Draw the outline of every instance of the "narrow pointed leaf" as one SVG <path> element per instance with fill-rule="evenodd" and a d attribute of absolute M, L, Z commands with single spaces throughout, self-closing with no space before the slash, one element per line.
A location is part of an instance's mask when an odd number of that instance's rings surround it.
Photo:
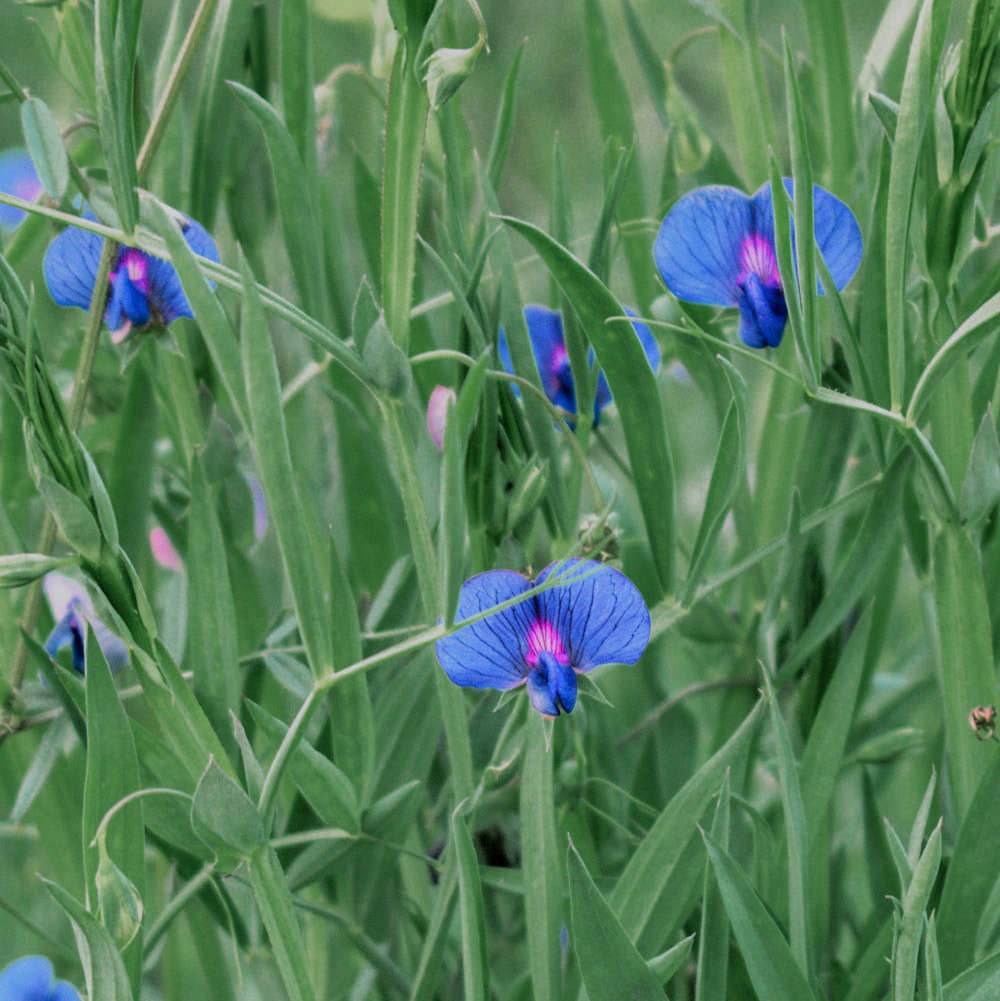
<path fill-rule="evenodd" d="M 568 851 L 569 888 L 572 914 L 572 944 L 590 998 L 626 997 L 635 1001 L 663 1001 L 663 991 L 659 981 L 635 947 L 611 907 L 601 894 L 572 843 Z"/>
<path fill-rule="evenodd" d="M 727 852 L 706 836 L 707 850 L 719 884 L 726 910 L 750 978 L 758 997 L 770 1001 L 815 1001 L 815 997 L 780 929 L 743 872 Z"/>

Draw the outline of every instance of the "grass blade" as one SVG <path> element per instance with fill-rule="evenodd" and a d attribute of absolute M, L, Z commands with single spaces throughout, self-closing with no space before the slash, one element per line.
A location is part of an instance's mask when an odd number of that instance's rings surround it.
<path fill-rule="evenodd" d="M 601 894 L 571 842 L 568 852 L 568 868 L 572 921 L 572 942 L 589 998 L 628 998 L 634 1001 L 662 1001 L 664 995 L 659 980 L 632 943 L 613 910 Z"/>

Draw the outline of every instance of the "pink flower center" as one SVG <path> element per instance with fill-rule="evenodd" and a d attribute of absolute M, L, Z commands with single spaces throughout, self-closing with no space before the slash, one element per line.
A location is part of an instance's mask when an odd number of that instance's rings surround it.
<path fill-rule="evenodd" d="M 545 620 L 537 619 L 531 625 L 528 636 L 528 652 L 526 658 L 528 664 L 533 668 L 537 666 L 540 653 L 547 650 L 560 664 L 568 664 L 570 660 L 569 656 L 564 647 L 555 626 Z"/>
<path fill-rule="evenodd" d="M 147 257 L 143 252 L 134 248 L 128 248 L 123 252 L 119 261 L 119 271 L 124 267 L 131 282 L 141 291 L 145 293 L 148 291 L 147 272 Z"/>
<path fill-rule="evenodd" d="M 750 274 L 756 275 L 763 284 L 780 287 L 781 283 L 773 244 L 758 234 L 752 233 L 742 241 L 740 256 L 741 269 L 736 282 L 742 286 Z"/>

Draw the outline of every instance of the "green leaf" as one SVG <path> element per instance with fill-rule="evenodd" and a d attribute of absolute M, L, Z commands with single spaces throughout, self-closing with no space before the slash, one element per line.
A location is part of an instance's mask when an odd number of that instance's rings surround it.
<path fill-rule="evenodd" d="M 455 403 L 448 401 L 447 406 L 440 494 L 440 511 L 438 525 L 438 562 L 441 595 L 440 606 L 445 624 L 450 626 L 453 622 L 460 588 L 464 579 L 466 562 L 465 547 L 466 528 L 463 466 L 465 456 Z"/>
<path fill-rule="evenodd" d="M 663 953 L 649 960 L 648 965 L 660 982 L 666 985 L 688 960 L 696 935 L 691 934 Z"/>
<path fill-rule="evenodd" d="M 392 71 L 386 117 L 386 131 L 382 199 L 382 303 L 389 329 L 394 339 L 405 351 L 409 341 L 409 318 L 414 280 L 418 199 L 428 110 L 428 99 L 425 91 L 414 75 L 411 55 L 417 39 L 411 38 L 398 45 Z"/>
<path fill-rule="evenodd" d="M 877 503 L 872 504 L 863 517 L 851 547 L 806 628 L 793 646 L 788 661 L 781 667 L 781 675 L 785 676 L 800 667 L 808 657 L 844 619 L 858 600 L 864 596 L 876 580 L 885 556 L 894 546 L 895 527 L 898 523 L 903 486 L 909 463 L 902 452 L 885 474 Z"/>
<path fill-rule="evenodd" d="M 730 944 L 729 925 L 717 880 L 710 865 L 706 865 L 705 871 L 700 930 L 698 939 L 697 977 L 695 987 L 695 1001 L 725 1001 L 726 993 Z M 730 791 L 729 772 L 727 772 L 722 784 L 711 827 L 711 837 L 725 852 L 729 849 L 730 815 Z"/>
<path fill-rule="evenodd" d="M 841 654 L 812 724 L 800 764 L 799 777 L 806 828 L 810 843 L 828 823 L 827 813 L 849 735 L 854 722 L 854 713 L 865 668 L 869 636 L 872 623 L 872 610 L 868 609 L 855 628 Z"/>
<path fill-rule="evenodd" d="M 794 196 L 793 205 L 796 269 L 801 306 L 802 334 L 814 366 L 813 372 L 815 385 L 819 383 L 822 354 L 818 325 L 816 275 L 816 255 L 813 174 L 808 145 L 806 120 L 790 43 L 786 33 L 784 40 L 784 71 L 788 105 L 787 109 Z M 779 196 L 778 189 L 772 188 L 773 199 Z"/>
<path fill-rule="evenodd" d="M 626 23 L 639 65 L 645 79 L 654 108 L 664 128 L 669 129 L 671 124 L 667 114 L 667 76 L 663 59 L 650 38 L 631 0 L 622 0 Z"/>
<path fill-rule="evenodd" d="M 928 113 L 932 69 L 930 62 L 932 0 L 924 0 L 913 37 L 906 67 L 892 152 L 885 231 L 886 235 L 886 335 L 889 363 L 891 408 L 900 411 L 906 378 L 905 286 L 909 245 L 908 234 L 914 183 L 923 131 Z"/>
<path fill-rule="evenodd" d="M 914 870 L 912 878 L 903 898 L 897 925 L 892 961 L 892 1001 L 912 1001 L 915 992 L 920 943 L 925 921 L 925 911 L 934 883 L 941 860 L 941 822 L 932 833 Z"/>
<path fill-rule="evenodd" d="M 295 142 L 273 107 L 252 90 L 236 82 L 230 82 L 230 86 L 244 105 L 256 118 L 264 133 L 274 177 L 279 214 L 293 275 L 305 310 L 322 321 L 327 313 L 324 276 L 322 268 L 323 259 L 318 208 L 312 195 L 315 186 L 308 182 L 308 177 Z"/>
<path fill-rule="evenodd" d="M 976 525 L 986 517 L 1000 499 L 1000 446 L 991 409 L 988 405 L 975 438 L 962 490 L 960 512 L 962 523 Z"/>
<path fill-rule="evenodd" d="M 44 474 L 37 477 L 37 485 L 66 542 L 82 556 L 93 562 L 99 562 L 101 554 L 101 531 L 90 508 L 77 496 L 50 477 Z"/>
<path fill-rule="evenodd" d="M 100 998 L 104 1001 L 132 1001 L 133 995 L 125 968 L 114 941 L 110 934 L 98 920 L 90 914 L 83 905 L 56 883 L 42 878 L 42 882 L 55 901 L 67 915 L 79 937 L 78 945 L 87 986 L 87 997 Z"/>
<path fill-rule="evenodd" d="M 463 969 L 464 1001 L 490 1001 L 489 969 L 482 885 L 476 853 L 464 819 L 454 814 L 451 821 L 451 836 L 457 858 Z"/>
<path fill-rule="evenodd" d="M 353 786 L 345 774 L 332 762 L 303 740 L 295 747 L 289 767 L 289 772 L 296 786 L 324 824 L 333 827 L 340 827 L 352 834 L 358 832 L 360 825 L 360 812 Z M 258 727 L 270 742 L 276 746 L 285 738 L 288 727 L 248 698 L 245 703 Z"/>
<path fill-rule="evenodd" d="M 681 595 L 681 602 L 685 607 L 692 602 L 714 547 L 743 479 L 746 456 L 746 385 L 741 392 L 735 392 L 733 402 L 728 409 L 722 429 L 710 480 L 705 496 L 701 520 L 692 550 L 688 573 Z"/>
<path fill-rule="evenodd" d="M 177 270 L 184 291 L 221 380 L 243 425 L 247 428 L 249 424 L 245 394 L 241 373 L 239 349 L 232 327 L 216 296 L 208 284 L 194 254 L 183 237 L 176 223 L 163 206 L 150 196 L 144 203 L 149 209 L 155 228 L 166 244 L 171 261 Z"/>
<path fill-rule="evenodd" d="M 0 589 L 22 587 L 58 568 L 77 563 L 76 558 L 71 556 L 57 557 L 32 553 L 23 553 L 7 556 L 0 556 Z"/>
<path fill-rule="evenodd" d="M 321 582 L 324 576 L 317 564 L 317 550 L 309 536 L 293 472 L 285 424 L 277 365 L 257 287 L 244 258 L 242 264 L 244 296 L 240 344 L 254 450 L 268 507 L 277 536 L 308 661 L 314 677 L 321 677 L 333 667 L 331 624 L 324 602 Z"/>
<path fill-rule="evenodd" d="M 313 43 L 309 4 L 304 0 L 282 0 L 280 19 L 280 67 L 285 127 L 293 139 L 306 177 L 311 180 L 315 176 L 316 140 L 315 105 L 312 55 Z"/>
<path fill-rule="evenodd" d="M 883 127 L 890 142 L 894 139 L 899 113 L 899 105 L 885 95 L 878 92 L 873 91 L 868 94 L 868 99 L 871 106 Z"/>
<path fill-rule="evenodd" d="M 906 413 L 907 422 L 916 423 L 930 397 L 954 365 L 997 329 L 995 319 L 1000 312 L 1000 291 L 985 302 L 968 317 L 936 352 L 921 374 L 914 388 Z"/>
<path fill-rule="evenodd" d="M 196 834 L 216 855 L 218 868 L 224 872 L 231 872 L 266 844 L 266 834 L 259 812 L 244 790 L 229 776 L 224 773 L 212 757 L 197 785 L 191 807 L 191 824 Z"/>
<path fill-rule="evenodd" d="M 1000 952 L 996 952 L 977 964 L 967 969 L 952 980 L 945 984 L 943 993 L 944 1001 L 995 1001 L 997 983 L 1000 976 Z"/>
<path fill-rule="evenodd" d="M 285 876 L 274 850 L 268 845 L 262 845 L 249 860 L 250 882 L 261 918 L 268 935 L 289 1001 L 314 1001 L 315 995 L 310 977 L 303 932 L 298 920 Z"/>
<path fill-rule="evenodd" d="M 554 809 L 552 745 L 545 740 L 544 721 L 539 714 L 531 712 L 527 721 L 522 760 L 520 807 L 521 864 L 525 883 L 525 911 L 527 926 L 533 930 L 527 938 L 528 959 L 535 1001 L 557 1001 L 561 996 L 561 964 L 560 931 L 562 924 L 563 873 L 558 849 Z M 592 998 L 601 996 L 591 991 Z"/>
<path fill-rule="evenodd" d="M 637 336 L 623 336 L 623 330 L 632 333 L 631 321 L 624 320 L 609 324 L 608 317 L 624 316 L 624 309 L 601 281 L 567 250 L 538 228 L 528 223 L 502 216 L 503 221 L 526 239 L 540 256 L 573 306 L 594 349 L 599 367 L 604 371 L 620 415 L 633 477 L 661 589 L 665 592 L 671 588 L 674 543 L 674 478 L 672 460 L 656 381 Z"/>
<path fill-rule="evenodd" d="M 792 953 L 806 979 L 811 980 L 807 903 L 809 899 L 807 850 L 808 844 L 802 796 L 797 767 L 771 678 L 765 669 L 763 673 L 777 749 L 777 759 L 788 855 L 788 899 L 789 925 Z"/>
<path fill-rule="evenodd" d="M 662 1001 L 664 995 L 659 981 L 635 947 L 613 911 L 598 889 L 571 841 L 568 851 L 568 870 L 572 920 L 572 945 L 590 998 L 628 998 L 637 1001 Z"/>
<path fill-rule="evenodd" d="M 211 232 L 232 152 L 231 137 L 238 118 L 237 105 L 230 90 L 223 85 L 225 81 L 239 76 L 243 70 L 253 6 L 238 0 L 216 0 L 216 6 L 205 44 L 205 54 L 192 121 L 193 135 L 190 162 L 191 211 L 194 217 Z"/>
<path fill-rule="evenodd" d="M 596 107 L 603 137 L 610 142 L 613 150 L 630 149 L 635 142 L 636 132 L 631 100 L 615 59 L 612 40 L 598 0 L 587 0 L 584 7 L 586 34 L 587 56 L 592 94 Z M 645 313 L 658 293 L 654 270 L 650 265 L 649 234 L 641 230 L 622 233 L 622 244 L 639 312 Z M 628 221 L 645 218 L 648 213 L 638 161 L 634 158 L 625 166 L 626 174 L 619 205 L 621 219 Z"/>
<path fill-rule="evenodd" d="M 96 97 L 98 123 L 116 210 L 122 229 L 129 234 L 134 231 L 138 216 L 136 156 L 132 100 L 133 55 L 131 14 L 132 4 L 124 0 L 94 0 L 95 34 Z"/>
<path fill-rule="evenodd" d="M 526 42 L 522 42 L 516 50 L 506 77 L 497 115 L 493 136 L 487 161 L 486 171 L 491 187 L 495 190 L 499 187 L 514 131 L 514 124 L 521 62 Z"/>
<path fill-rule="evenodd" d="M 721 784 L 726 771 L 746 753 L 765 708 L 761 701 L 725 744 L 679 790 L 661 813 L 627 864 L 609 900 L 631 940 L 644 950 L 647 937 L 654 950 L 663 938 L 654 920 L 662 901 L 663 889 L 680 861 L 702 815 Z"/>
<path fill-rule="evenodd" d="M 326 695 L 332 722 L 331 733 L 334 761 L 352 782 L 356 801 L 367 802 L 376 754 L 376 744 L 373 709 L 366 674 L 360 673 L 337 683 Z M 332 531 L 328 548 L 330 570 L 330 619 L 338 625 L 332 631 L 334 667 L 341 669 L 361 660 L 362 652 L 357 604 Z"/>
<path fill-rule="evenodd" d="M 196 453 L 191 472 L 191 503 L 189 521 L 187 576 L 188 592 L 188 664 L 194 675 L 194 690 L 223 746 L 233 748 L 230 711 L 237 709 L 240 675 L 237 644 L 236 615 L 223 536 L 205 470 L 203 455 Z"/>
<path fill-rule="evenodd" d="M 69 182 L 69 166 L 68 155 L 55 119 L 47 105 L 40 98 L 30 97 L 21 104 L 21 122 L 26 144 L 36 170 L 44 188 L 56 200 L 61 202 L 66 194 Z"/>
<path fill-rule="evenodd" d="M 87 762 L 83 807 L 83 852 L 88 887 L 96 885 L 99 863 L 99 852 L 91 843 L 105 814 L 122 799 L 141 788 L 136 752 L 131 730 L 108 667 L 93 629 L 88 629 L 86 643 L 86 668 Z M 145 844 L 142 803 L 134 800 L 120 809 L 109 824 L 105 841 L 107 851 L 141 898 L 144 892 L 144 852 Z M 122 954 L 133 991 L 137 997 L 140 990 L 142 971 L 142 940 L 140 934 Z"/>
<path fill-rule="evenodd" d="M 935 543 L 933 587 L 940 641 L 942 705 L 949 771 L 956 820 L 961 824 L 967 815 L 977 788 L 997 757 L 996 745 L 977 742 L 968 724 L 968 714 L 976 706 L 996 704 L 997 698 L 989 608 L 979 553 L 968 534 L 960 526 L 942 525 Z"/>
<path fill-rule="evenodd" d="M 1000 760 L 994 754 L 994 761 L 978 787 L 959 830 L 946 874 L 938 908 L 937 935 L 943 977 L 956 977 L 974 961 L 977 932 L 1000 869 L 1000 831 L 995 821 L 994 807 L 1000 795 Z"/>
<path fill-rule="evenodd" d="M 770 1001 L 815 1001 L 815 997 L 780 929 L 741 869 L 726 851 L 706 836 L 706 847 L 718 881 L 724 903 L 748 974 L 758 997 Z"/>

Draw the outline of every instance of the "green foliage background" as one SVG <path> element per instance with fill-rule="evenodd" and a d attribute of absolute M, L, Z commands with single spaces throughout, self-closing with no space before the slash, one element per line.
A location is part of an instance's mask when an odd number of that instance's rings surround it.
<path fill-rule="evenodd" d="M 1000 965 L 997 741 L 970 728 L 969 711 L 995 702 L 1000 487 L 996 95 L 1000 90 L 1000 3 L 994 0 L 600 2 L 481 4 L 490 49 L 467 53 L 468 79 L 438 108 L 423 84 L 429 58 L 476 45 L 478 17 L 460 0 L 183 1 L 66 0 L 0 10 L 0 146 L 29 145 L 49 190 L 5 244 L 0 267 L 0 845 L 0 963 L 40 952 L 91 998 L 694 999 L 961 1001 L 995 998 Z M 573 715 L 543 721 L 524 700 L 453 688 L 433 658 L 432 642 L 451 629 L 460 581 L 489 567 L 533 568 L 578 552 L 617 562 L 641 589 L 652 613 L 653 641 L 638 666 L 603 669 Z M 650 248 L 662 218 L 679 194 L 711 182 L 752 190 L 784 176 L 821 184 L 853 207 L 866 241 L 862 268 L 842 296 L 801 284 L 781 349 L 756 353 L 736 343 L 734 313 L 676 302 L 656 275 Z M 80 195 L 96 209 L 98 234 L 172 259 L 196 317 L 111 345 L 100 316 L 57 308 L 45 293 L 41 256 L 59 226 L 78 223 Z M 37 578 L 57 566 L 87 581 L 101 618 L 129 643 L 132 666 L 112 677 L 92 635 L 83 680 L 40 647 L 61 610 L 44 608 Z M 582 414 L 592 411 L 591 346 L 617 398 L 596 430 L 580 419 L 572 432 L 542 394 L 521 307 L 534 301 L 562 309 Z M 778 201 L 778 254 L 788 292 L 814 251 L 809 210 Z M 425 432 L 426 399 L 438 383 L 458 391 L 442 453 Z M 219 242 L 221 266 L 194 258 L 166 207 L 201 221 Z M 654 377 L 620 318 L 627 304 L 649 321 L 665 359 Z M 153 560 L 149 532 L 162 528 L 184 563 L 177 571 Z M 523 390 L 514 398 L 495 351 L 502 324 Z M 255 532 L 254 488 L 267 499 L 267 530 Z"/>

